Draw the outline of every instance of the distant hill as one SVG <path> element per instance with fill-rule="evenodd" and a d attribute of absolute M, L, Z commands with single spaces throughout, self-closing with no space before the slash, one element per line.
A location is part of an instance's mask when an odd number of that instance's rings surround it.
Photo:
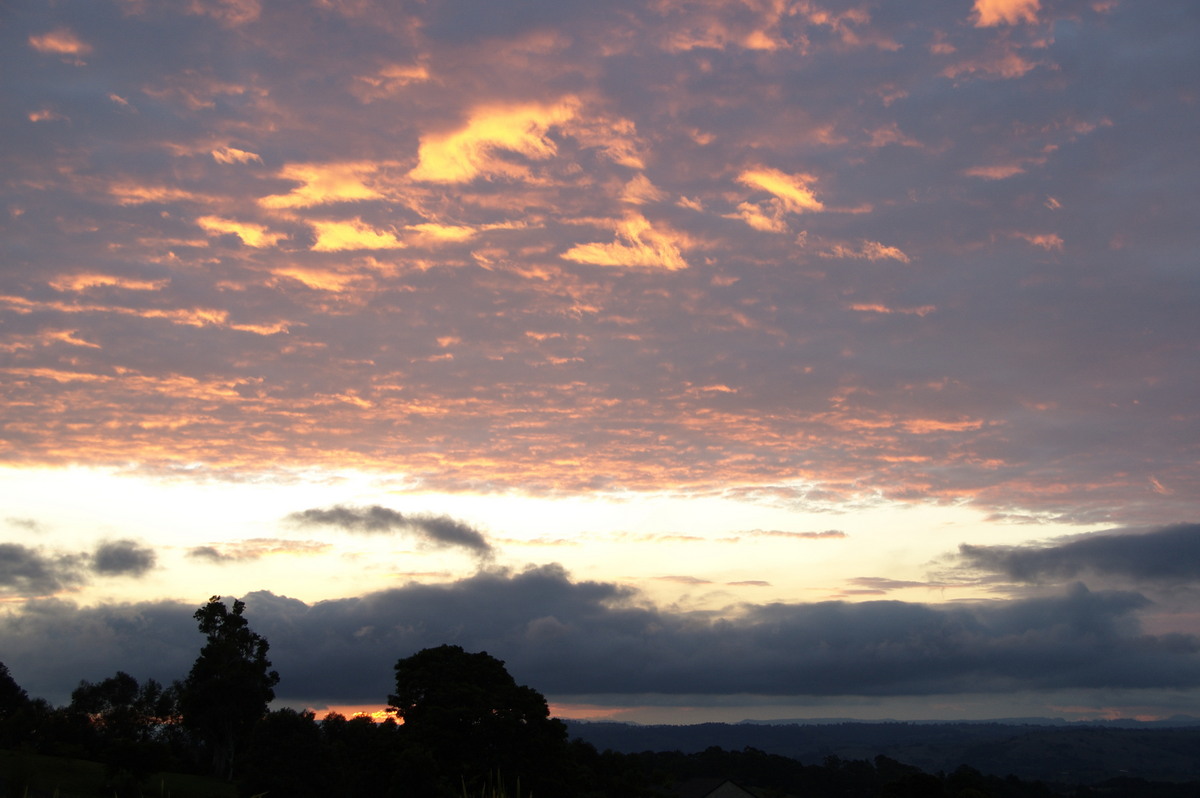
<path fill-rule="evenodd" d="M 641 726 L 620 723 L 567 721 L 571 734 L 599 748 L 621 752 L 662 751 L 698 752 L 714 746 L 733 751 L 752 748 L 793 758 L 808 764 L 820 764 L 828 757 L 871 760 L 880 754 L 933 773 L 949 772 L 964 764 L 988 774 L 1059 783 L 1093 783 L 1117 777 L 1134 777 L 1160 781 L 1200 781 L 1200 724 L 1161 727 L 1144 724 L 1132 728 L 1107 724 L 1018 724 L 1002 722 L 943 723 L 923 722 L 764 724 L 757 723 Z"/>

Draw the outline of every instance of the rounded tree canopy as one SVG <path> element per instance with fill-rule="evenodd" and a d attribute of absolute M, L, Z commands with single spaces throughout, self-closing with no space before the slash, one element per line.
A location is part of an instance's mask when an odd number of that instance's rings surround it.
<path fill-rule="evenodd" d="M 499 771 L 507 775 L 526 774 L 526 784 L 540 761 L 546 767 L 563 753 L 567 736 L 565 724 L 550 717 L 547 701 L 537 690 L 517 684 L 500 660 L 484 652 L 470 653 L 453 644 L 423 650 L 396 663 L 396 693 L 389 696 L 389 702 L 403 722 L 404 734 L 413 744 L 426 750 L 448 771 L 482 775 Z"/>

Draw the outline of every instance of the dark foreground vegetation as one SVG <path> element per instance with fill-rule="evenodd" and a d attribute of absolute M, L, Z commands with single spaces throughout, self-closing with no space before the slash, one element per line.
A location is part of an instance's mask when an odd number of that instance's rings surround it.
<path fill-rule="evenodd" d="M 1116 778 L 1089 785 L 1055 783 L 986 774 L 965 765 L 929 772 L 882 754 L 845 759 L 829 754 L 816 764 L 751 747 L 729 750 L 714 746 L 698 751 L 617 751 L 569 737 L 567 725 L 551 716 L 543 695 L 515 682 L 498 659 L 452 646 L 426 649 L 395 663 L 396 692 L 387 698 L 395 716 L 379 724 L 368 718 L 268 708 L 279 679 L 267 658 L 268 642 L 248 628 L 241 601 L 228 608 L 216 596 L 194 614 L 205 642 L 189 674 L 168 686 L 120 672 L 97 683 L 81 682 L 65 707 L 30 698 L 0 663 L 0 796 L 75 798 L 84 796 L 184 798 L 412 796 L 416 798 L 632 798 L 697 794 L 680 791 L 697 780 L 732 781 L 754 796 L 781 798 L 1013 798 L 1059 796 L 1119 798 L 1170 798 L 1200 794 L 1199 783 L 1155 783 L 1139 778 Z"/>

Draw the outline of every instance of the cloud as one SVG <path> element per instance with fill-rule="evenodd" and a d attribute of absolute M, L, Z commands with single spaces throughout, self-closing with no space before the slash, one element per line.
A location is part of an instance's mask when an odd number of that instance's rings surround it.
<path fill-rule="evenodd" d="M 752 536 L 775 537 L 801 539 L 842 539 L 847 537 L 846 533 L 840 530 L 804 531 L 764 530 L 756 529 L 745 533 Z"/>
<path fill-rule="evenodd" d="M 251 538 L 235 541 L 194 547 L 188 550 L 186 556 L 192 559 L 207 561 L 214 564 L 226 564 L 240 562 L 254 561 L 270 556 L 311 556 L 326 553 L 332 548 L 330 544 L 318 541 L 302 541 L 274 538 Z"/>
<path fill-rule="evenodd" d="M 801 173 L 789 174 L 774 168 L 759 167 L 742 172 L 738 177 L 738 181 L 753 188 L 757 188 L 772 194 L 780 201 L 784 210 L 793 213 L 799 213 L 824 210 L 824 204 L 816 198 L 812 185 L 817 181 L 814 176 Z"/>
<path fill-rule="evenodd" d="M 896 247 L 872 241 L 861 241 L 859 246 L 855 247 L 839 244 L 835 244 L 817 253 L 822 258 L 839 258 L 862 259 L 871 261 L 888 260 L 894 260 L 906 263 L 910 262 L 909 256 Z"/>
<path fill-rule="evenodd" d="M 404 514 L 386 507 L 376 505 L 357 507 L 336 505 L 329 508 L 314 508 L 289 514 L 287 520 L 299 526 L 331 526 L 358 533 L 383 534 L 398 532 L 414 533 L 424 541 L 437 547 L 456 547 L 468 549 L 481 557 L 491 557 L 492 547 L 483 534 L 469 525 L 445 515 L 415 514 Z"/>
<path fill-rule="evenodd" d="M 205 216 L 197 219 L 197 224 L 209 233 L 218 234 L 231 234 L 236 236 L 245 244 L 250 247 L 261 248 L 274 246 L 279 240 L 288 238 L 286 233 L 271 233 L 266 226 L 252 223 L 239 222 L 214 216 Z"/>
<path fill-rule="evenodd" d="M 316 220 L 311 222 L 316 232 L 316 240 L 312 247 L 314 252 L 334 252 L 358 250 L 387 250 L 404 248 L 406 244 L 390 231 L 376 229 L 356 217 L 350 221 Z"/>
<path fill-rule="evenodd" d="M 965 169 L 963 173 L 969 176 L 982 178 L 989 180 L 1002 180 L 1025 172 L 1025 168 L 1022 164 L 1008 164 L 977 166 Z"/>
<path fill-rule="evenodd" d="M 187 556 L 191 558 L 211 561 L 217 563 L 239 561 L 245 558 L 225 554 L 212 546 L 201 546 L 194 547 L 187 552 Z"/>
<path fill-rule="evenodd" d="M 28 597 L 46 596 L 77 587 L 86 582 L 83 558 L 77 555 L 49 554 L 40 549 L 13 543 L 0 543 L 0 592 L 15 596 Z"/>
<path fill-rule="evenodd" d="M 480 176 L 522 179 L 530 173 L 527 166 L 503 157 L 503 153 L 512 153 L 534 161 L 544 160 L 556 155 L 557 146 L 547 135 L 551 128 L 571 120 L 577 114 L 579 103 L 575 98 L 568 97 L 556 103 L 488 106 L 473 110 L 465 126 L 449 133 L 424 135 L 418 153 L 418 165 L 408 173 L 411 180 L 434 183 L 465 183 Z"/>
<path fill-rule="evenodd" d="M 283 677 L 277 693 L 283 702 L 383 703 L 396 659 L 427 647 L 449 642 L 500 657 L 518 680 L 551 695 L 622 695 L 653 693 L 675 695 L 872 696 L 1085 688 L 1200 687 L 1200 642 L 1186 635 L 1145 635 L 1136 619 L 1149 603 L 1137 593 L 1090 591 L 1078 584 L 1055 596 L 1006 602 L 936 605 L 891 601 L 747 604 L 732 616 L 664 609 L 613 583 L 573 581 L 558 566 L 542 566 L 515 573 L 486 572 L 452 583 L 407 586 L 357 597 L 308 604 L 262 591 L 245 596 L 249 624 L 270 641 L 272 661 Z M 202 642 L 189 616 L 194 607 L 173 602 L 80 608 L 61 602 L 41 602 L 0 618 L 6 661 L 16 671 L 37 674 L 24 684 L 35 695 L 65 696 L 80 678 L 121 668 L 167 681 L 182 674 Z M 49 655 L 65 638 L 81 643 L 71 661 Z"/>
<path fill-rule="evenodd" d="M 51 54 L 80 56 L 92 52 L 92 46 L 82 40 L 72 31 L 68 28 L 62 27 L 43 34 L 28 36 L 28 44 L 38 52 Z"/>
<path fill-rule="evenodd" d="M 392 96 L 411 84 L 427 81 L 432 77 L 427 66 L 423 64 L 401 64 L 391 63 L 380 67 L 374 74 L 355 75 L 351 91 L 365 103 Z"/>
<path fill-rule="evenodd" d="M 1175 583 L 1200 583 L 1200 524 L 1182 524 L 1157 529 L 1143 533 L 1131 533 L 1118 530 L 1069 539 L 1052 545 L 995 546 L 961 545 L 958 553 L 964 566 L 998 573 L 1020 582 L 1061 582 L 1071 580 L 1088 573 L 1125 577 L 1139 581 Z"/>
<path fill-rule="evenodd" d="M 1025 22 L 1033 24 L 1037 22 L 1037 15 L 1040 9 L 1040 0 L 975 0 L 974 11 L 976 15 L 975 26 L 980 27 L 997 26 L 1002 24 L 1015 25 Z"/>
<path fill-rule="evenodd" d="M 339 202 L 356 202 L 384 198 L 384 193 L 368 184 L 374 181 L 382 165 L 372 161 L 345 161 L 326 163 L 290 163 L 281 168 L 276 176 L 281 179 L 301 183 L 288 193 L 267 196 L 260 199 L 259 204 L 268 209 L 282 209 L 305 208 Z"/>
<path fill-rule="evenodd" d="M 91 569 L 96 573 L 108 576 L 141 576 L 155 566 L 156 556 L 155 551 L 132 540 L 105 541 L 96 547 L 91 560 Z"/>
<path fill-rule="evenodd" d="M 645 217 L 636 213 L 630 213 L 622 220 L 616 223 L 617 240 L 611 243 L 593 243 L 579 244 L 564 252 L 561 257 L 567 260 L 604 266 L 661 268 L 670 271 L 685 269 L 688 265 L 680 250 L 682 240 L 674 232 L 655 229 Z"/>
<path fill-rule="evenodd" d="M 208 16 L 218 20 L 223 26 L 235 27 L 256 21 L 259 17 L 262 11 L 260 0 L 190 0 L 186 10 L 191 14 Z"/>
<path fill-rule="evenodd" d="M 1145 15 L 1134 4 L 962 3 L 956 13 L 927 4 L 636 4 L 621 10 L 546 3 L 467 14 L 458 3 L 419 4 L 398 13 L 370 3 L 329 4 L 315 24 L 290 5 L 212 2 L 126 15 L 119 4 L 59 4 L 54 15 L 14 18 L 0 76 L 14 110 L 2 144 L 11 166 L 0 255 L 1 373 L 10 438 L 3 456 L 16 467 L 125 463 L 251 475 L 293 461 L 297 468 L 400 470 L 430 489 L 725 491 L 822 510 L 863 501 L 966 505 L 1017 516 L 1143 527 L 1191 517 L 1196 503 L 1194 368 L 1195 285 L 1182 278 L 1197 247 L 1192 96 L 1194 14 L 1180 2 Z M 925 419 L 983 419 L 977 428 L 920 432 Z M 88 59 L 87 82 L 57 60 Z"/>
<path fill-rule="evenodd" d="M 262 163 L 262 157 L 255 153 L 228 146 L 215 149 L 211 151 L 211 155 L 217 163 L 226 164 L 259 162 Z"/>
<path fill-rule="evenodd" d="M 1014 237 L 1022 239 L 1034 246 L 1041 248 L 1048 251 L 1062 251 L 1064 243 L 1061 237 L 1056 234 L 1033 234 L 1017 232 L 1012 234 Z"/>

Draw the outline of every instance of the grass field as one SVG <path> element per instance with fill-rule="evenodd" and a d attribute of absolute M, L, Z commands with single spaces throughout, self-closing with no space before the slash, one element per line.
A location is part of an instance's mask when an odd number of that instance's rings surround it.
<path fill-rule="evenodd" d="M 0 750 L 0 796 L 7 798 L 95 798 L 99 796 L 111 797 L 111 791 L 105 789 L 106 773 L 104 764 L 84 760 L 44 756 L 22 751 Z M 142 785 L 142 795 L 146 798 L 235 798 L 236 792 L 233 785 L 209 777 L 176 773 L 158 773 L 147 778 Z"/>

